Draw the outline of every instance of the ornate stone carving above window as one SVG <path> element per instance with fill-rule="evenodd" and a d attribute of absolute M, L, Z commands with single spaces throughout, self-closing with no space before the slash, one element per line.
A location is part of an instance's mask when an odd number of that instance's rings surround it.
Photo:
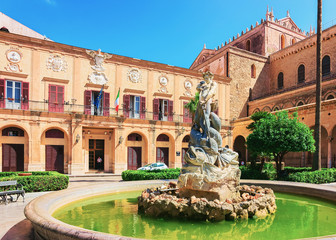
<path fill-rule="evenodd" d="M 191 81 L 192 80 L 187 79 L 186 81 L 185 79 L 184 86 L 185 90 L 186 90 L 184 93 L 185 96 L 190 97 L 192 96 L 191 90 L 193 85 Z"/>
<path fill-rule="evenodd" d="M 22 72 L 22 70 L 19 64 L 22 59 L 23 55 L 22 54 L 19 50 L 20 49 L 14 48 L 10 48 L 10 49 L 6 51 L 6 55 L 7 59 L 9 62 L 5 68 L 5 70 L 15 72 Z"/>
<path fill-rule="evenodd" d="M 58 72 L 62 71 L 66 72 L 68 66 L 66 61 L 63 56 L 62 58 L 60 55 L 50 55 L 50 56 L 47 61 L 47 69 L 50 69 L 54 71 L 54 72 Z"/>
<path fill-rule="evenodd" d="M 133 68 L 129 70 L 128 73 L 128 80 L 134 83 L 137 83 L 141 82 L 142 78 L 141 72 L 140 70 L 136 68 Z"/>
<path fill-rule="evenodd" d="M 89 78 L 90 83 L 102 85 L 105 85 L 108 81 L 108 80 L 104 73 L 94 72 L 90 74 L 88 78 Z"/>
<path fill-rule="evenodd" d="M 165 75 L 161 75 L 159 78 L 159 82 L 160 86 L 159 92 L 166 93 L 168 93 L 167 87 L 168 83 L 168 79 Z"/>

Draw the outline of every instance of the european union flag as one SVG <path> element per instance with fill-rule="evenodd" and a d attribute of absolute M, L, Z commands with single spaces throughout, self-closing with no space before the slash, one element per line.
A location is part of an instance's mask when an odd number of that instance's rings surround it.
<path fill-rule="evenodd" d="M 99 108 L 102 97 L 104 85 L 103 85 L 98 96 L 94 101 L 94 105 L 95 105 L 98 110 Z"/>

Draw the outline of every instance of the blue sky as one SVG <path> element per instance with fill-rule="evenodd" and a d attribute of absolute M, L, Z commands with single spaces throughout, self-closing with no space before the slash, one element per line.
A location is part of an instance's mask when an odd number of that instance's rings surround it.
<path fill-rule="evenodd" d="M 96 49 L 100 48 L 105 52 L 173 65 L 188 68 L 197 56 L 205 43 L 208 48 L 214 48 L 248 27 L 265 17 L 267 4 L 273 8 L 275 17 L 279 19 L 285 17 L 288 9 L 292 18 L 300 28 L 307 31 L 311 26 L 316 26 L 317 0 L 238 0 L 234 1 L 222 0 L 122 0 L 1 0 L 0 11 L 27 26 L 57 42 L 90 49 Z M 323 24 L 333 21 L 336 25 L 336 0 L 323 0 Z"/>

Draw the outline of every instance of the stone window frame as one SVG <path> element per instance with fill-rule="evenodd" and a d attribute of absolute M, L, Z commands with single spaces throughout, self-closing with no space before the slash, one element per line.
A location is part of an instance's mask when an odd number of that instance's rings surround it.
<path fill-rule="evenodd" d="M 245 50 L 250 51 L 251 51 L 251 42 L 253 42 L 249 39 L 248 38 L 245 44 Z"/>
<path fill-rule="evenodd" d="M 279 48 L 280 50 L 285 48 L 286 46 L 286 38 L 285 34 L 281 33 L 279 37 L 279 44 L 280 42 L 279 46 L 281 46 Z"/>
<path fill-rule="evenodd" d="M 282 90 L 284 87 L 284 75 L 283 71 L 280 71 L 277 76 L 277 88 L 278 90 Z M 282 78 L 281 81 L 282 79 L 281 83 L 283 84 L 279 84 L 280 82 L 280 77 L 281 75 L 279 74 L 282 74 Z"/>
<path fill-rule="evenodd" d="M 306 76 L 305 72 L 306 73 L 305 69 L 305 65 L 304 63 L 300 63 L 298 67 L 297 68 L 297 84 L 302 84 L 306 82 Z M 300 73 L 299 71 L 301 66 L 303 66 L 303 80 L 300 81 Z"/>
<path fill-rule="evenodd" d="M 299 100 L 296 104 L 297 107 L 300 106 L 306 105 L 305 104 L 304 100 L 300 99 L 302 100 Z"/>
<path fill-rule="evenodd" d="M 331 61 L 332 63 L 331 58 L 331 54 L 327 53 L 323 55 L 321 65 L 322 65 L 321 74 L 322 72 L 322 77 L 329 76 L 330 76 L 330 75 L 332 71 L 332 66 Z M 325 59 L 325 57 L 329 57 L 329 72 L 324 74 L 323 73 L 323 59 Z"/>
<path fill-rule="evenodd" d="M 251 78 L 256 78 L 256 68 L 255 64 L 252 64 L 251 67 Z"/>

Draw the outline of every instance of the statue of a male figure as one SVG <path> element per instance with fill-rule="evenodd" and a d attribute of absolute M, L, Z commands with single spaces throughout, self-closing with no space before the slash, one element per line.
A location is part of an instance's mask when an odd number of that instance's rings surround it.
<path fill-rule="evenodd" d="M 203 73 L 203 79 L 205 80 L 200 82 L 197 87 L 197 91 L 199 91 L 199 101 L 195 115 L 195 121 L 199 121 L 199 124 L 205 134 L 209 137 L 210 120 L 211 106 L 212 103 L 217 90 L 217 83 L 213 81 L 213 79 L 214 75 L 209 71 Z"/>

